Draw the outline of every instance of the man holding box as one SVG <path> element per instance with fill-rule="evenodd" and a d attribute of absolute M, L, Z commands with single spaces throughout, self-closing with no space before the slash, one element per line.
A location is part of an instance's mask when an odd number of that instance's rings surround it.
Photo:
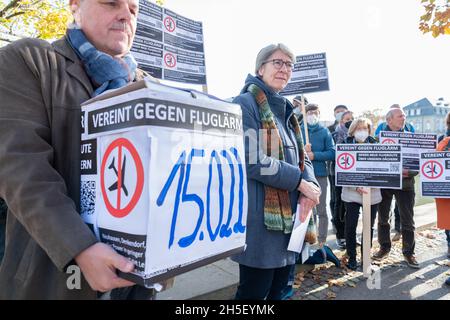
<path fill-rule="evenodd" d="M 98 242 L 95 236 L 82 220 L 79 213 L 80 185 L 80 135 L 81 103 L 107 90 L 121 87 L 132 81 L 143 78 L 143 72 L 137 69 L 135 61 L 129 53 L 135 34 L 139 0 L 119 0 L 111 1 L 89 0 L 69 0 L 75 23 L 68 29 L 66 36 L 52 44 L 36 39 L 26 39 L 17 41 L 0 50 L 0 134 L 2 141 L 0 148 L 0 197 L 4 198 L 9 208 L 5 254 L 0 270 L 0 299 L 96 299 L 97 291 L 104 292 L 117 288 L 131 286 L 134 284 L 118 277 L 115 271 L 130 272 L 135 268 L 132 263 L 117 253 L 109 246 Z M 71 282 L 77 271 L 82 273 L 80 285 Z"/>

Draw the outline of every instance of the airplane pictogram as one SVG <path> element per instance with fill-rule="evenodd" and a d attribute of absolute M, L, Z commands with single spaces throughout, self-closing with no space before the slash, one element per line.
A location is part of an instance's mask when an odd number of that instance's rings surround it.
<path fill-rule="evenodd" d="M 125 179 L 126 159 L 126 154 L 124 157 L 123 164 L 121 168 L 121 186 L 120 186 L 123 190 L 126 196 L 128 196 L 128 191 L 125 185 Z M 113 157 L 112 161 L 108 168 L 109 169 L 113 169 L 118 179 L 119 177 L 119 173 L 115 166 L 115 157 Z M 117 181 L 111 185 L 108 189 L 110 191 L 117 190 L 118 186 L 118 181 Z"/>

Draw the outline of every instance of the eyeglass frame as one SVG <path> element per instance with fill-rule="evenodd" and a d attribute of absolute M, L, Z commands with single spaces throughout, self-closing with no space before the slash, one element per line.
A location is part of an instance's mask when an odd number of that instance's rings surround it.
<path fill-rule="evenodd" d="M 271 62 L 275 69 L 280 70 L 282 69 L 285 64 L 287 70 L 290 71 L 292 71 L 294 67 L 295 63 L 290 61 L 285 61 L 281 59 L 270 59 L 272 60 L 267 60 L 262 63 L 263 66 L 265 64 Z M 279 64 L 280 61 L 282 63 L 280 67 L 278 69 L 275 64 L 276 60 Z M 290 66 L 288 66 L 288 63 L 292 65 Z"/>

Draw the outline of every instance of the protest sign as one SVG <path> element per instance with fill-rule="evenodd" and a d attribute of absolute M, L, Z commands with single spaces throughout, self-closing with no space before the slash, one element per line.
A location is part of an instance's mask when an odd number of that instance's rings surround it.
<path fill-rule="evenodd" d="M 402 146 L 398 145 L 362 144 L 338 144 L 336 147 L 336 186 L 343 186 L 368 187 L 373 187 L 395 189 L 402 189 L 401 150 Z"/>
<path fill-rule="evenodd" d="M 280 94 L 288 96 L 286 95 L 302 94 L 329 90 L 328 71 L 326 59 L 326 53 L 316 53 L 318 54 L 313 54 L 297 56 L 292 73 L 291 79 L 284 90 Z"/>
<path fill-rule="evenodd" d="M 140 8 L 137 20 L 137 26 L 135 38 L 131 50 L 139 65 L 139 67 L 146 71 L 155 78 L 191 84 L 206 85 L 206 73 L 202 23 L 189 19 L 170 10 L 159 6 L 146 0 L 140 0 Z"/>
<path fill-rule="evenodd" d="M 419 171 L 419 160 L 421 152 L 430 152 L 436 150 L 437 140 L 437 134 L 426 134 L 405 132 L 391 131 L 380 131 L 380 144 L 398 144 L 402 145 L 403 169 L 415 171 Z"/>
<path fill-rule="evenodd" d="M 420 161 L 420 178 L 421 192 L 422 196 L 425 196 L 439 198 L 450 198 L 450 152 L 425 152 L 421 154 Z"/>

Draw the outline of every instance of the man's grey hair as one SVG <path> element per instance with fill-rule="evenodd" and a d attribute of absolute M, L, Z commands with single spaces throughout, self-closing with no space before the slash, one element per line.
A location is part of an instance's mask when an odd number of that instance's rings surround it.
<path fill-rule="evenodd" d="M 295 63 L 295 56 L 293 52 L 285 45 L 281 43 L 277 43 L 279 44 L 271 44 L 261 49 L 258 54 L 256 58 L 255 69 L 255 74 L 258 75 L 258 71 L 263 64 L 275 51 L 279 50 L 285 54 L 290 58 L 293 63 Z"/>
<path fill-rule="evenodd" d="M 386 115 L 386 120 L 391 119 L 393 118 L 394 114 L 398 111 L 404 112 L 400 109 L 402 108 L 393 108 L 391 109 L 390 109 Z"/>

